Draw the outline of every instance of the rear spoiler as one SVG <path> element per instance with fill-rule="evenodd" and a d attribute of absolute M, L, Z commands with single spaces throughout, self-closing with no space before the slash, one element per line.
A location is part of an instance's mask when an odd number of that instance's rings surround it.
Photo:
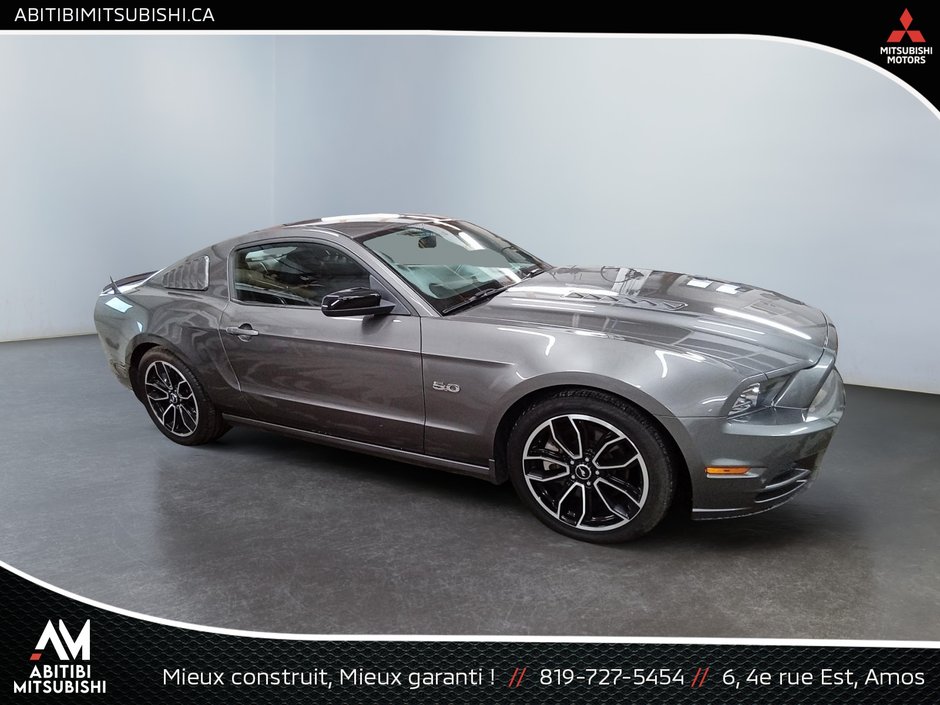
<path fill-rule="evenodd" d="M 150 277 L 158 271 L 157 269 L 153 271 L 137 274 L 121 278 L 115 281 L 112 277 L 110 283 L 103 288 L 102 293 L 106 292 L 110 287 L 116 295 L 120 293 L 119 287 L 128 285 L 140 282 Z"/>

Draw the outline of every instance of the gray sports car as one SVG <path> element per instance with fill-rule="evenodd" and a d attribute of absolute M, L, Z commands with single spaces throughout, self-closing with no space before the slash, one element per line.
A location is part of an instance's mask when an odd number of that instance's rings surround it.
<path fill-rule="evenodd" d="M 97 298 L 95 324 L 112 370 L 137 396 L 162 434 L 179 444 L 196 445 L 217 439 L 233 424 L 245 424 L 392 459 L 501 482 L 509 479 L 523 502 L 544 524 L 570 537 L 595 542 L 622 542 L 644 534 L 659 522 L 677 497 L 685 497 L 695 518 L 727 517 L 764 511 L 788 500 L 811 484 L 844 408 L 843 383 L 836 368 L 837 330 L 821 311 L 782 295 L 748 285 L 670 272 L 611 266 L 554 267 L 504 239 L 466 221 L 423 215 L 374 214 L 310 220 L 258 231 L 207 247 L 162 270 L 111 282 Z"/>

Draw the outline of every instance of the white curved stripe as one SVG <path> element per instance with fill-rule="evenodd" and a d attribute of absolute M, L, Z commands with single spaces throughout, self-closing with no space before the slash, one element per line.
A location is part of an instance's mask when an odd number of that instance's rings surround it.
<path fill-rule="evenodd" d="M 470 642 L 576 643 L 683 644 L 714 644 L 737 645 L 865 647 L 940 649 L 940 642 L 888 640 L 881 641 L 870 640 L 737 638 L 669 637 L 631 637 L 605 636 L 595 637 L 558 635 L 552 636 L 461 635 L 457 636 L 396 634 L 381 635 L 276 633 L 212 627 L 157 617 L 121 608 L 77 595 L 41 580 L 0 561 L 0 567 L 36 585 L 73 600 L 102 610 L 145 621 L 188 630 L 242 637 L 304 641 L 335 641 Z"/>

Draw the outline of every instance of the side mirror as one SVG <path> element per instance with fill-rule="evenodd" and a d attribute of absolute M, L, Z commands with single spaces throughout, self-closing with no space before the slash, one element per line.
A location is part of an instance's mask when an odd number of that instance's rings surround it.
<path fill-rule="evenodd" d="M 384 315 L 390 313 L 394 308 L 394 303 L 383 302 L 380 292 L 370 289 L 358 287 L 336 291 L 324 296 L 321 303 L 321 310 L 326 317 L 340 317 L 370 315 Z"/>

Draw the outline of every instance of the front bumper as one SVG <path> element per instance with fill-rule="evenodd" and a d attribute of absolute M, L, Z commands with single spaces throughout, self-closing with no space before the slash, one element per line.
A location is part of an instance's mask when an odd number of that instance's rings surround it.
<path fill-rule="evenodd" d="M 741 419 L 717 418 L 679 418 L 673 420 L 678 426 L 673 436 L 685 438 L 688 446 L 683 448 L 692 481 L 692 514 L 695 519 L 723 518 L 758 513 L 780 505 L 809 487 L 818 474 L 822 459 L 844 411 L 844 388 L 838 372 L 833 368 L 831 393 L 824 407 L 812 410 L 768 408 Z M 738 466 L 750 468 L 745 475 L 708 475 L 705 468 L 715 466 Z"/>

